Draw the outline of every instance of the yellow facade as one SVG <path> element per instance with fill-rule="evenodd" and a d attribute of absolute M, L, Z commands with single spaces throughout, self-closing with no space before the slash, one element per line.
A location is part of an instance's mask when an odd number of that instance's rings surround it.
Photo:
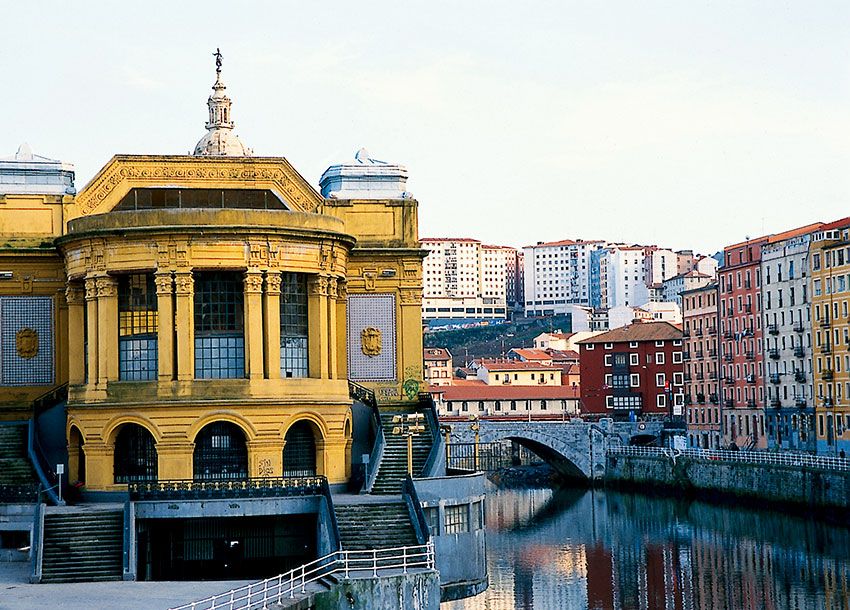
<path fill-rule="evenodd" d="M 850 454 L 850 238 L 850 218 L 823 226 L 813 237 L 811 244 L 811 300 L 814 391 L 817 423 L 818 452 Z"/>
<path fill-rule="evenodd" d="M 350 475 L 352 430 L 347 363 L 351 357 L 369 360 L 365 345 L 349 343 L 365 329 L 349 328 L 348 302 L 355 295 L 383 295 L 394 303 L 394 337 L 379 337 L 375 350 L 395 348 L 392 378 L 357 380 L 375 391 L 380 406 L 395 409 L 411 406 L 423 386 L 421 310 L 422 257 L 417 234 L 417 203 L 414 199 L 360 200 L 324 199 L 282 158 L 162 156 L 115 156 L 78 195 L 16 211 L 13 223 L 0 205 L 0 231 L 19 235 L 14 226 L 32 226 L 43 233 L 30 242 L 0 249 L 0 268 L 13 270 L 13 279 L 0 281 L 0 294 L 45 294 L 55 302 L 55 385 L 69 381 L 67 416 L 70 480 L 85 478 L 87 490 L 116 492 L 127 487 L 115 481 L 115 442 L 122 427 L 133 423 L 147 430 L 155 442 L 158 479 L 193 479 L 193 457 L 199 432 L 212 422 L 231 422 L 246 436 L 248 477 L 282 476 L 286 433 L 294 423 L 307 420 L 315 438 L 316 474 L 327 476 L 329 483 L 344 483 Z M 244 377 L 226 379 L 200 379 L 196 377 L 195 286 L 198 273 L 237 272 L 242 282 Z M 153 275 L 156 288 L 156 309 L 144 315 L 156 321 L 157 362 L 154 380 L 123 381 L 119 369 L 119 281 L 129 274 Z M 281 378 L 281 278 L 288 273 L 306 278 L 308 375 L 296 378 Z M 280 209 L 185 208 L 121 209 L 136 188 L 229 193 L 242 190 L 272 194 Z M 0 387 L 1 417 L 19 420 L 33 398 L 50 387 Z"/>

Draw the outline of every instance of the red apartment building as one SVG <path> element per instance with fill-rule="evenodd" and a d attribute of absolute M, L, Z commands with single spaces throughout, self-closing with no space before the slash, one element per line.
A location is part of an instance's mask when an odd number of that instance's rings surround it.
<path fill-rule="evenodd" d="M 725 447 L 733 443 L 739 447 L 765 448 L 764 407 L 763 360 L 761 314 L 762 309 L 760 264 L 762 247 L 767 243 L 769 237 L 759 237 L 724 248 L 724 264 L 718 271 L 719 281 L 719 309 L 721 336 L 721 364 L 723 413 L 723 440 Z"/>
<path fill-rule="evenodd" d="M 581 407 L 582 414 L 626 419 L 643 415 L 683 415 L 684 397 L 683 333 L 679 327 L 666 322 L 637 322 L 625 327 L 620 328 L 580 341 Z"/>

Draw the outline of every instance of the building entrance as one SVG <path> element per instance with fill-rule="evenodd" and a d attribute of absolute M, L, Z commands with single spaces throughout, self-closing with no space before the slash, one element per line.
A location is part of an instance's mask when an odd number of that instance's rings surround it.
<path fill-rule="evenodd" d="M 284 572 L 317 558 L 318 531 L 316 514 L 299 514 L 264 517 L 194 518 L 182 519 L 152 519 L 139 521 L 138 542 L 138 580 L 230 580 L 267 578 Z"/>

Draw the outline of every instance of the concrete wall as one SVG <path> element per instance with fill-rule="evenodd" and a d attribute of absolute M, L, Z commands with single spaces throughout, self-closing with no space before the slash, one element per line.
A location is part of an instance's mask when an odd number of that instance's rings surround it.
<path fill-rule="evenodd" d="M 801 504 L 844 509 L 850 504 L 850 472 L 840 472 L 801 467 L 791 467 L 782 465 L 730 463 L 712 460 L 701 460 L 680 456 L 674 460 L 666 456 L 617 456 L 607 457 L 606 482 L 640 485 L 656 485 L 672 487 L 690 491 L 766 499 L 773 502 Z"/>
<path fill-rule="evenodd" d="M 383 577 L 376 579 L 361 579 L 344 581 L 330 591 L 317 595 L 315 599 L 315 610 L 336 610 L 340 609 L 361 610 L 439 610 L 440 602 L 440 587 L 438 574 L 433 571 Z"/>

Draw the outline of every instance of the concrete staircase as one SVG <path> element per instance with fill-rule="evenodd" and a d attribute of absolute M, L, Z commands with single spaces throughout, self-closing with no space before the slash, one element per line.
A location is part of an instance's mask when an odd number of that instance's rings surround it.
<path fill-rule="evenodd" d="M 407 505 L 404 501 L 399 499 L 380 503 L 373 502 L 358 504 L 335 505 L 335 509 L 342 549 L 350 551 L 410 546 L 418 544 Z"/>
<path fill-rule="evenodd" d="M 381 420 L 385 442 L 383 455 L 371 493 L 378 495 L 400 495 L 402 483 L 407 473 L 407 437 L 392 434 L 394 425 L 392 420 L 394 413 L 381 414 Z M 425 431 L 417 436 L 413 437 L 413 476 L 420 476 L 429 455 L 433 441 L 428 425 L 425 422 Z"/>
<path fill-rule="evenodd" d="M 50 512 L 49 508 L 44 517 L 44 539 L 41 582 L 47 583 L 121 580 L 123 571 L 123 529 L 124 515 L 122 510 L 101 510 L 82 512 L 74 512 L 66 510 Z"/>
<path fill-rule="evenodd" d="M 0 425 L 0 486 L 37 486 L 38 480 L 28 456 L 27 446 L 28 430 L 27 425 Z"/>

